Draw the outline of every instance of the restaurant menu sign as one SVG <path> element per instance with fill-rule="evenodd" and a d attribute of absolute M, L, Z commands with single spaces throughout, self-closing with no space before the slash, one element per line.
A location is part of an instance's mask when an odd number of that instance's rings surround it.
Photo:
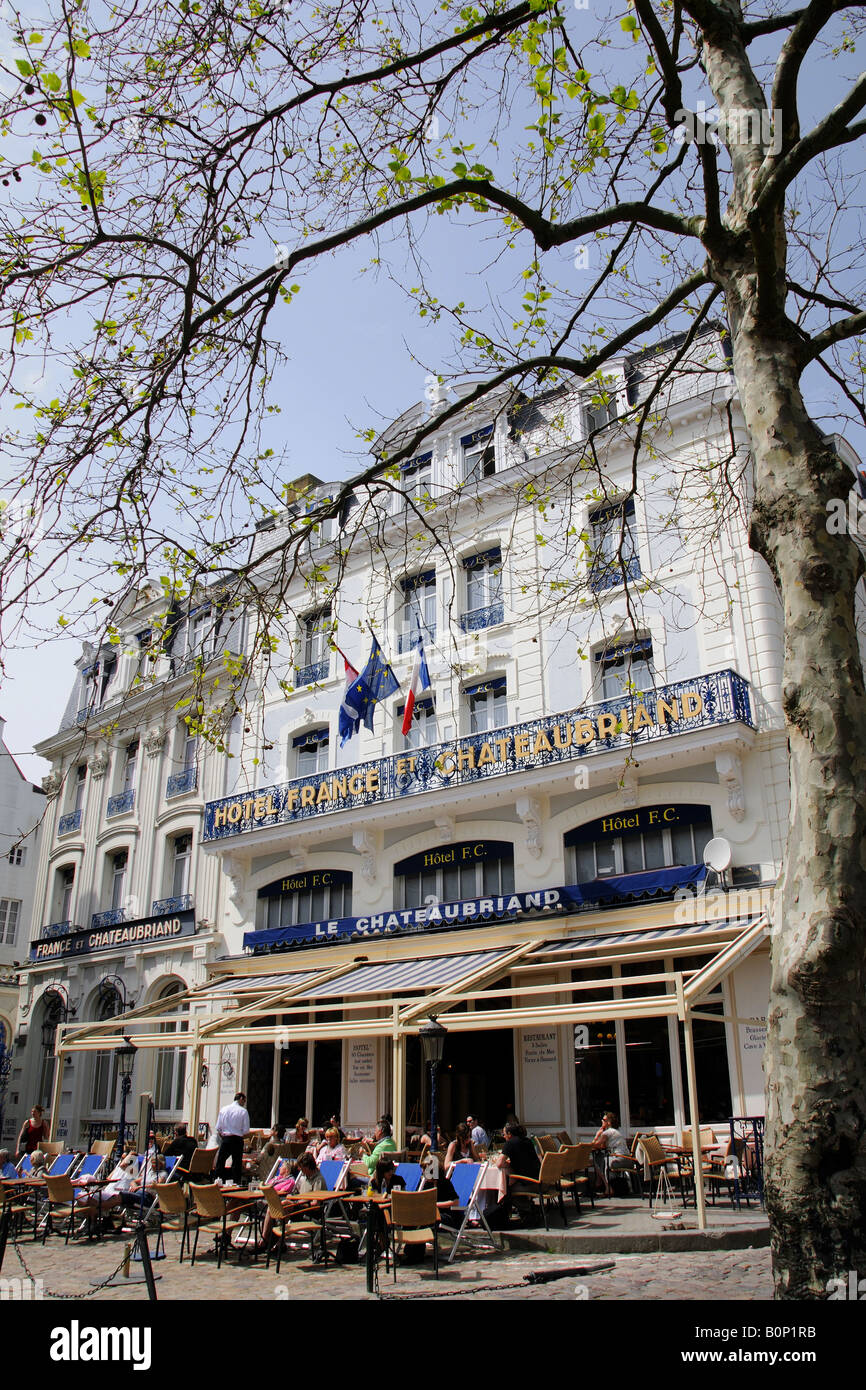
<path fill-rule="evenodd" d="M 30 962 L 38 963 L 98 952 L 170 943 L 195 934 L 195 914 L 192 909 L 178 913 L 126 922 L 109 927 L 74 932 L 35 942 L 30 948 Z"/>

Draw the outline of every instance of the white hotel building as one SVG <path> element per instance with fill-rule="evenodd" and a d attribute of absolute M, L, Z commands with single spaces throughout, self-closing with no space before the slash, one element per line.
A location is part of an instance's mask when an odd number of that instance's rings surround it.
<path fill-rule="evenodd" d="M 279 595 L 284 631 L 267 671 L 253 660 L 247 707 L 226 732 L 231 758 L 189 742 L 175 705 L 198 651 L 197 677 L 251 640 L 252 620 L 218 623 L 218 605 L 200 597 L 171 626 L 170 648 L 139 688 L 132 683 L 159 600 L 146 592 L 123 621 L 129 639 L 112 675 L 104 651 L 85 658 L 65 729 L 39 747 L 55 764 L 54 798 L 44 837 L 35 932 L 20 1027 L 27 1034 L 22 1099 L 52 1098 L 55 1124 L 75 1137 L 117 1114 L 111 1049 L 126 1032 L 141 1049 L 134 1086 L 154 1093 L 158 1118 L 205 1120 L 243 1083 L 254 1126 L 339 1113 L 350 1128 L 392 1112 L 398 1132 L 429 1115 L 417 1031 L 431 1013 L 448 1029 L 440 1080 L 441 1120 L 449 1128 L 470 1112 L 497 1128 L 512 1107 L 532 1131 L 594 1132 L 602 1109 L 618 1110 L 624 1128 L 677 1132 L 688 1122 L 690 1045 L 700 1120 L 722 1128 L 730 1117 L 763 1114 L 762 1047 L 770 976 L 763 914 L 783 853 L 788 800 L 785 733 L 780 704 L 781 612 L 768 569 L 746 545 L 747 441 L 721 342 L 710 330 L 661 392 L 638 445 L 628 409 L 646 397 L 677 344 L 621 360 L 607 383 L 607 403 L 583 387 L 563 387 L 511 410 L 476 404 L 431 433 L 414 457 L 358 487 L 338 518 L 306 534 L 299 573 L 288 580 L 284 546 L 333 486 L 301 478 L 296 503 L 256 532 L 262 593 Z M 374 723 L 341 748 L 337 723 L 346 680 L 338 647 L 361 670 L 373 630 L 403 689 L 375 707 Z M 422 639 L 431 678 L 407 738 L 400 729 L 415 645 Z M 704 853 L 710 839 L 728 842 L 731 861 L 716 892 L 707 889 Z M 393 454 L 425 416 L 413 407 L 374 446 Z M 113 698 L 119 712 L 107 745 L 96 728 Z M 59 1026 L 42 1046 L 46 1010 Z M 135 1005 L 121 1028 L 110 1013 Z"/>

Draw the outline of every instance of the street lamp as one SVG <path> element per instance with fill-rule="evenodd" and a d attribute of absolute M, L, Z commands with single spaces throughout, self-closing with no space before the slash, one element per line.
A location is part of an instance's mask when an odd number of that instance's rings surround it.
<path fill-rule="evenodd" d="M 122 1157 L 125 1134 L 126 1112 L 127 1098 L 131 1089 L 131 1078 L 137 1049 L 125 1035 L 124 1044 L 116 1049 L 116 1053 L 121 1085 L 121 1107 L 118 1140 L 118 1161 Z"/>
<path fill-rule="evenodd" d="M 448 1031 L 432 1016 L 429 1021 L 418 1030 L 421 1044 L 423 1062 L 429 1066 L 431 1093 L 431 1125 L 430 1132 L 432 1153 L 436 1153 L 438 1136 L 437 1121 L 437 1095 L 436 1086 L 437 1072 L 442 1060 L 445 1039 Z"/>

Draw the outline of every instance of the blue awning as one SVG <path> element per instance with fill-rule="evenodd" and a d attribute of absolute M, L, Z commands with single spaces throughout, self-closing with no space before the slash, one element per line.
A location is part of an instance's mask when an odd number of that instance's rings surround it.
<path fill-rule="evenodd" d="M 600 878 L 578 885 L 583 900 L 588 903 L 605 903 L 615 900 L 639 900 L 669 893 L 679 887 L 696 886 L 704 881 L 708 869 L 703 863 L 685 866 L 676 866 L 637 873 Z"/>

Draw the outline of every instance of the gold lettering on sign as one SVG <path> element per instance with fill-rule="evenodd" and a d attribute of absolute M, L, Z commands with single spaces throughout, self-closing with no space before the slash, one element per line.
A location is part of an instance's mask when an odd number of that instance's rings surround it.
<path fill-rule="evenodd" d="M 495 763 L 496 759 L 491 746 L 489 742 L 483 742 L 479 750 L 479 754 L 477 764 L 478 768 Z"/>
<path fill-rule="evenodd" d="M 552 752 L 552 747 L 548 738 L 545 732 L 542 730 L 538 732 L 533 748 L 533 754 L 538 754 L 541 752 Z"/>
<path fill-rule="evenodd" d="M 657 720 L 660 726 L 666 724 L 669 719 L 674 722 L 679 722 L 679 702 L 675 697 L 669 701 L 660 697 L 656 701 L 656 710 Z"/>
<path fill-rule="evenodd" d="M 652 727 L 653 721 L 642 702 L 636 708 L 632 728 L 632 732 L 637 732 L 644 727 Z"/>
<path fill-rule="evenodd" d="M 683 718 L 693 718 L 702 712 L 704 703 L 702 697 L 698 692 L 692 691 L 685 691 L 682 696 L 682 706 Z"/>
<path fill-rule="evenodd" d="M 576 721 L 574 725 L 574 740 L 576 744 L 583 745 L 587 745 L 595 739 L 596 735 L 594 726 L 590 720 L 584 718 Z"/>

